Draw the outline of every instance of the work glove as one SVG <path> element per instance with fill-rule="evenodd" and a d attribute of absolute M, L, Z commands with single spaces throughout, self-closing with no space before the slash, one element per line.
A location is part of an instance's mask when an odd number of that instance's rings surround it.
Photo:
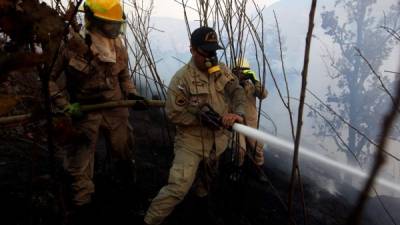
<path fill-rule="evenodd" d="M 242 71 L 243 75 L 247 78 L 245 79 L 250 79 L 253 83 L 254 84 L 255 84 L 257 80 L 255 71 L 248 69 L 246 70 L 244 70 Z"/>
<path fill-rule="evenodd" d="M 148 100 L 146 99 L 142 96 L 137 95 L 133 93 L 129 93 L 127 96 L 127 99 L 130 100 L 135 100 L 137 101 L 134 106 L 130 107 L 134 110 L 138 110 L 140 111 L 149 109 Z"/>
<path fill-rule="evenodd" d="M 73 104 L 69 104 L 64 108 L 63 112 L 69 116 L 74 119 L 78 119 L 83 117 L 83 112 L 82 114 L 81 108 L 79 103 L 71 103 Z"/>

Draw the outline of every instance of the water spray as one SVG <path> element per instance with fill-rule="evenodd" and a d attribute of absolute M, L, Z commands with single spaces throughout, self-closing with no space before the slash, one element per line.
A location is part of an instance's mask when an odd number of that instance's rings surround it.
<path fill-rule="evenodd" d="M 293 151 L 294 147 L 294 144 L 288 141 L 279 138 L 248 126 L 241 124 L 235 123 L 232 128 L 237 132 L 263 143 L 267 144 L 272 148 L 280 150 Z M 347 172 L 355 175 L 362 178 L 367 178 L 368 174 L 358 168 L 346 165 L 329 158 L 305 148 L 301 147 L 299 149 L 299 153 L 312 159 L 317 160 L 333 167 L 338 168 Z M 378 177 L 377 182 L 381 185 L 397 192 L 400 192 L 400 185 Z"/>

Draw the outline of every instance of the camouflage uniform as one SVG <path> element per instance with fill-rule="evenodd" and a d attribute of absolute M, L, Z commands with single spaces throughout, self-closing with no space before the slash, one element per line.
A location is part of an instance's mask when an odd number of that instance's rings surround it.
<path fill-rule="evenodd" d="M 223 129 L 215 131 L 201 125 L 196 116 L 196 114 L 202 104 L 207 103 L 211 105 L 215 111 L 221 115 L 227 114 L 231 107 L 234 113 L 241 115 L 244 113 L 244 93 L 242 88 L 235 77 L 225 66 L 221 65 L 221 73 L 209 75 L 197 69 L 192 60 L 177 72 L 171 81 L 168 92 L 166 104 L 166 112 L 169 119 L 176 125 L 177 131 L 174 148 L 175 157 L 169 175 L 168 184 L 162 188 L 158 194 L 153 200 L 149 208 L 145 217 L 146 224 L 159 224 L 171 213 L 173 209 L 184 197 L 192 185 L 195 179 L 199 164 L 203 159 L 206 160 L 210 157 L 218 157 L 226 149 L 230 135 L 228 131 Z M 227 103 L 232 102 L 233 107 Z"/>
<path fill-rule="evenodd" d="M 136 94 L 136 89 L 129 75 L 127 66 L 128 58 L 127 51 L 120 38 L 112 39 L 106 38 L 95 32 L 87 32 L 85 37 L 72 31 L 68 41 L 64 46 L 56 62 L 49 85 L 50 93 L 56 106 L 63 109 L 70 102 L 78 102 L 82 104 L 91 104 L 124 99 L 127 94 L 132 93 Z M 91 196 L 94 192 L 93 173 L 95 148 L 100 128 L 104 129 L 106 141 L 110 144 L 112 160 L 129 160 L 128 138 L 129 139 L 128 117 L 129 113 L 127 108 L 115 108 L 95 111 L 86 113 L 83 118 L 74 121 L 74 125 L 88 137 L 89 143 L 74 143 L 74 149 L 67 151 L 65 166 L 67 171 L 72 178 L 73 205 L 78 206 L 91 202 Z"/>
<path fill-rule="evenodd" d="M 244 89 L 246 94 L 245 115 L 245 121 L 248 126 L 255 128 L 257 128 L 258 118 L 258 112 L 256 104 L 256 98 L 263 99 L 267 97 L 268 93 L 261 85 L 259 81 L 256 81 L 254 85 L 250 80 L 246 80 L 242 85 Z M 263 144 L 256 141 L 256 140 L 247 137 L 247 144 L 249 144 L 251 149 L 255 149 L 255 163 L 258 165 L 263 165 L 264 161 L 264 155 Z M 243 163 L 244 156 L 244 152 L 242 147 L 241 158 L 241 163 Z"/>

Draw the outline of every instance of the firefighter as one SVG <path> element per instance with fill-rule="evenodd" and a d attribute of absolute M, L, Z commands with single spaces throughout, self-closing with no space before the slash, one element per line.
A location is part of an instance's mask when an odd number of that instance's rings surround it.
<path fill-rule="evenodd" d="M 172 211 L 177 204 L 186 196 L 195 179 L 201 161 L 203 165 L 214 165 L 219 156 L 223 153 L 227 146 L 230 132 L 219 127 L 218 123 L 225 127 L 231 127 L 234 122 L 243 122 L 244 106 L 244 92 L 238 81 L 229 69 L 218 62 L 216 51 L 221 48 L 218 42 L 216 32 L 210 27 L 200 27 L 191 34 L 190 43 L 191 60 L 174 75 L 169 86 L 166 103 L 166 112 L 168 117 L 176 126 L 177 132 L 174 144 L 174 160 L 170 169 L 168 182 L 159 192 L 157 196 L 153 199 L 144 219 L 145 224 L 155 225 L 161 223 Z M 197 193 L 200 197 L 207 195 L 207 188 L 200 185 L 201 190 Z M 215 119 L 216 112 L 222 116 L 221 120 Z M 230 113 L 229 109 L 233 109 Z"/>
<path fill-rule="evenodd" d="M 238 77 L 240 85 L 242 86 L 245 92 L 246 97 L 245 110 L 245 123 L 249 126 L 257 129 L 258 119 L 258 112 L 256 104 L 257 97 L 260 101 L 261 100 L 266 98 L 268 94 L 267 90 L 265 89 L 257 79 L 256 74 L 253 70 L 250 69 L 250 64 L 245 58 L 241 58 L 237 60 L 235 68 L 233 69 L 233 73 Z M 253 139 L 247 137 L 245 145 L 240 145 L 242 146 L 240 153 L 240 164 L 243 164 L 244 156 L 246 151 L 250 149 L 255 153 L 254 156 L 255 163 L 260 167 L 262 167 L 264 163 L 264 147 L 262 143 L 260 143 Z M 262 177 L 259 178 L 262 179 Z"/>
<path fill-rule="evenodd" d="M 127 99 L 132 100 L 144 100 L 137 92 L 135 86 L 130 77 L 128 69 L 128 54 L 120 36 L 123 24 L 125 23 L 123 11 L 119 0 L 86 0 L 84 4 L 85 22 L 85 28 L 79 33 L 71 31 L 63 44 L 50 78 L 49 87 L 52 100 L 56 108 L 61 109 L 72 118 L 72 125 L 85 136 L 87 141 L 77 141 L 71 140 L 72 148 L 67 151 L 64 164 L 67 173 L 71 179 L 71 189 L 72 197 L 71 206 L 72 212 L 81 212 L 90 205 L 95 189 L 93 181 L 95 148 L 101 130 L 111 153 L 111 161 L 116 174 L 120 176 L 124 173 L 129 173 L 131 167 L 130 142 L 130 129 L 128 121 L 129 112 L 127 108 L 104 109 L 83 114 L 80 110 L 80 104 L 96 104 L 111 101 Z"/>

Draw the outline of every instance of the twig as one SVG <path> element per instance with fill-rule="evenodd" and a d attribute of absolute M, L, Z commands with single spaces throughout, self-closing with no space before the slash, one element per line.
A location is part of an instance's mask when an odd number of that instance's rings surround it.
<path fill-rule="evenodd" d="M 289 187 L 288 208 L 289 206 L 289 217 L 292 217 L 293 205 L 293 197 L 295 186 L 296 175 L 300 174 L 300 170 L 298 160 L 299 150 L 303 120 L 302 121 L 306 89 L 307 85 L 307 81 L 309 61 L 309 57 L 310 53 L 312 36 L 314 25 L 314 20 L 317 2 L 317 0 L 313 0 L 311 6 L 309 15 L 309 19 L 308 30 L 306 38 L 306 44 L 304 56 L 304 62 L 302 74 L 302 85 L 300 95 L 300 102 L 298 111 L 298 115 L 294 148 L 294 152 L 293 159 L 291 177 Z M 306 216 L 305 218 L 305 224 L 307 221 Z"/>
<path fill-rule="evenodd" d="M 394 105 L 394 99 L 392 95 L 383 82 L 380 75 L 378 75 L 376 71 L 374 69 L 371 64 L 364 56 L 359 48 L 355 47 L 355 49 L 359 55 L 364 61 L 368 66 L 372 72 L 376 77 L 379 81 L 381 85 L 385 92 L 386 93 L 388 94 L 391 99 L 391 100 Z"/>
<path fill-rule="evenodd" d="M 386 73 L 390 73 L 398 75 L 400 75 L 400 72 L 397 72 L 385 70 L 384 72 Z"/>
<path fill-rule="evenodd" d="M 269 121 L 270 121 L 274 129 L 274 135 L 277 135 L 278 130 L 277 126 L 275 122 L 266 112 L 261 109 L 260 112 L 263 117 Z"/>
<path fill-rule="evenodd" d="M 378 147 L 378 144 L 372 140 L 365 134 L 363 133 L 354 126 L 349 122 L 345 120 L 345 119 L 329 106 L 322 101 L 317 95 L 308 89 L 306 90 L 315 98 L 325 107 L 333 114 L 337 117 L 348 126 L 364 138 L 370 143 L 375 146 Z M 398 161 L 400 161 L 400 158 L 390 153 L 385 150 L 383 150 L 384 153 L 388 155 L 394 159 Z"/>
<path fill-rule="evenodd" d="M 386 31 L 393 37 L 398 41 L 400 41 L 400 33 L 399 33 L 395 30 L 392 28 L 385 26 L 381 26 L 381 28 L 382 28 Z"/>
<path fill-rule="evenodd" d="M 275 11 L 273 11 L 275 21 L 278 35 L 279 46 L 281 63 L 282 70 L 284 78 L 287 95 L 287 110 L 288 110 L 292 134 L 293 141 L 295 139 L 294 126 L 293 116 L 291 111 L 290 102 L 290 94 L 289 87 L 287 79 L 286 71 L 284 63 L 283 55 L 282 44 L 281 38 L 279 25 Z"/>

